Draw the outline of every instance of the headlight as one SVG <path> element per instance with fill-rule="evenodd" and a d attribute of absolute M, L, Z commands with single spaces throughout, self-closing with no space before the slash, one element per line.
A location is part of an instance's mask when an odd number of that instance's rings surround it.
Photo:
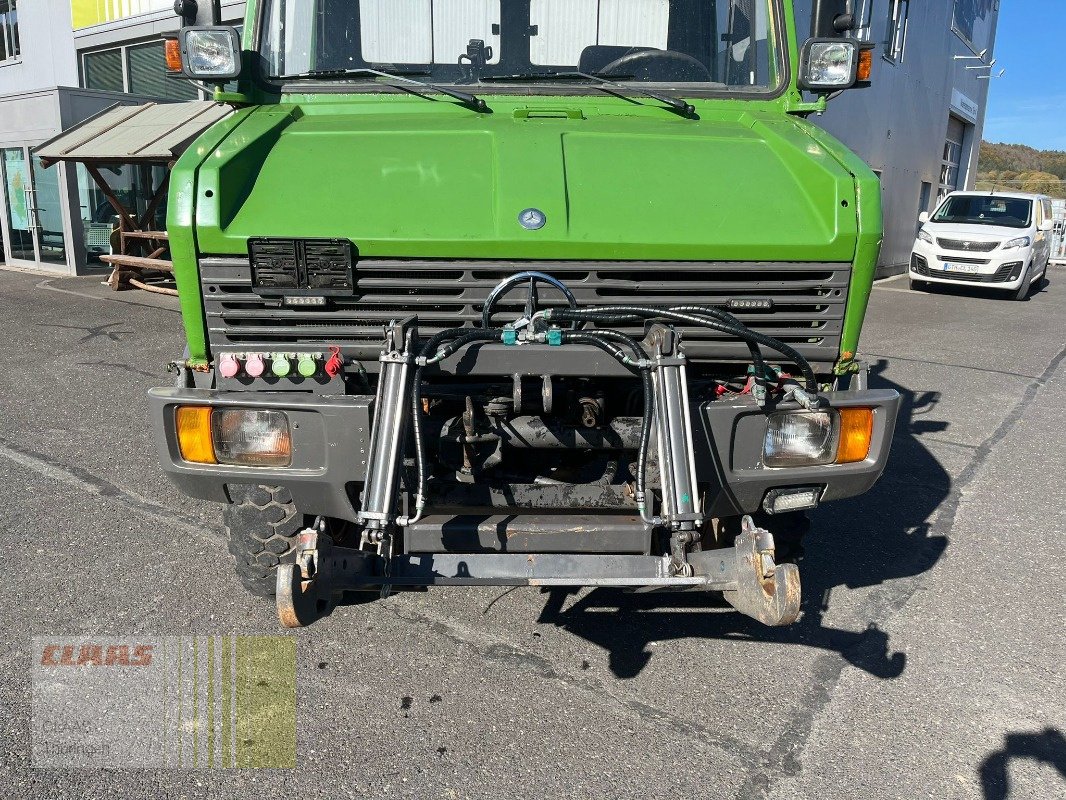
<path fill-rule="evenodd" d="M 1031 238 L 1028 236 L 1022 236 L 1003 242 L 1002 249 L 1010 249 L 1023 247 L 1027 247 L 1031 245 Z"/>
<path fill-rule="evenodd" d="M 287 415 L 280 411 L 237 409 L 216 409 L 212 418 L 213 441 L 216 456 L 220 463 L 253 466 L 288 466 L 291 462 L 291 438 Z"/>
<path fill-rule="evenodd" d="M 836 411 L 796 412 L 779 412 L 769 416 L 764 443 L 764 464 L 769 467 L 811 466 L 828 464 L 835 461 L 839 426 L 839 419 Z"/>
<path fill-rule="evenodd" d="M 815 39 L 805 43 L 801 60 L 801 88 L 813 90 L 842 89 L 852 86 L 856 80 L 858 47 L 854 41 L 834 39 L 821 40 Z"/>
<path fill-rule="evenodd" d="M 231 408 L 213 408 L 205 406 L 180 406 L 175 411 L 175 429 L 181 458 L 191 463 L 253 466 L 286 467 L 292 463 L 292 447 L 288 415 L 281 411 Z"/>
<path fill-rule="evenodd" d="M 224 81 L 238 76 L 240 69 L 240 51 L 239 36 L 234 28 L 220 26 L 190 27 L 181 29 L 179 36 L 184 74 L 192 78 Z"/>
<path fill-rule="evenodd" d="M 933 239 L 929 233 L 924 230 L 924 228 L 919 230 L 917 235 L 919 239 L 926 242 L 931 244 L 933 243 Z"/>
<path fill-rule="evenodd" d="M 763 450 L 763 463 L 768 467 L 820 466 L 833 463 L 842 464 L 863 461 L 868 457 L 872 443 L 873 425 L 873 409 L 864 406 L 815 412 L 799 411 L 777 412 L 768 418 Z"/>

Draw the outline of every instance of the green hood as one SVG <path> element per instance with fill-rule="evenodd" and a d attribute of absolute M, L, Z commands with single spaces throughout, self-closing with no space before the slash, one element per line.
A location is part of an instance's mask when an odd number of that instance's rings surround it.
<path fill-rule="evenodd" d="M 243 116 L 205 160 L 196 178 L 195 229 L 200 253 L 245 253 L 249 236 L 349 238 L 363 255 L 471 258 L 852 261 L 857 241 L 855 178 L 794 119 L 752 103 L 731 103 L 689 121 L 657 106 L 586 97 L 553 98 L 553 106 L 491 97 L 494 113 L 483 115 L 443 102 L 408 97 L 317 98 L 305 102 L 261 107 Z M 547 223 L 541 230 L 527 231 L 518 222 L 519 212 L 532 206 L 545 212 Z"/>

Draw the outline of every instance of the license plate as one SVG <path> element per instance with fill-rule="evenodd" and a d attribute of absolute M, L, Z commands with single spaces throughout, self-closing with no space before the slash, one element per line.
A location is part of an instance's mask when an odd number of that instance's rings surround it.
<path fill-rule="evenodd" d="M 967 264 L 949 263 L 945 262 L 942 267 L 945 271 L 965 273 L 976 274 L 979 270 L 979 265 L 973 264 Z"/>

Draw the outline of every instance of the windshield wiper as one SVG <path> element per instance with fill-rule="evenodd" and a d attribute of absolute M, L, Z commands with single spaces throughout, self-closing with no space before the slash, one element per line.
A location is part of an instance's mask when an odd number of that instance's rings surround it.
<path fill-rule="evenodd" d="M 695 107 L 682 99 L 645 89 L 637 85 L 620 83 L 607 79 L 601 75 L 579 71 L 565 71 L 563 72 L 551 72 L 505 75 L 482 76 L 481 81 L 486 82 L 497 81 L 501 82 L 508 81 L 566 79 L 582 79 L 598 83 L 600 88 L 609 87 L 624 91 L 628 90 L 656 100 L 665 104 L 672 110 L 688 118 L 695 118 Z"/>
<path fill-rule="evenodd" d="M 408 77 L 404 74 L 392 73 L 370 68 L 348 68 L 344 69 L 333 69 L 315 70 L 299 73 L 277 76 L 281 79 L 300 79 L 333 78 L 360 76 L 373 76 L 380 77 L 410 85 L 417 86 L 447 95 L 458 100 L 464 105 L 478 112 L 485 113 L 490 111 L 485 101 L 472 94 L 417 80 Z M 408 74 L 429 74 L 422 70 L 414 71 Z"/>

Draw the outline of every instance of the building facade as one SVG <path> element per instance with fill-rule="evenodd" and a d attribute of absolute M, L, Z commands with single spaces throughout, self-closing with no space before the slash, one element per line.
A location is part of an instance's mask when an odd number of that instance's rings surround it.
<path fill-rule="evenodd" d="M 905 270 L 917 230 L 919 212 L 933 210 L 938 199 L 952 190 L 974 188 L 989 85 L 996 68 L 992 63 L 1000 0 L 850 0 L 859 38 L 876 44 L 871 87 L 846 92 L 831 102 L 824 116 L 811 118 L 854 150 L 881 177 L 886 231 L 879 263 L 879 275 L 895 274 Z M 796 0 L 797 22 L 801 29 L 810 18 L 811 0 Z"/>
<path fill-rule="evenodd" d="M 0 259 L 74 273 L 84 270 L 92 255 L 85 242 L 85 232 L 108 209 L 82 170 L 60 165 L 45 171 L 35 164 L 29 149 L 115 102 L 174 101 L 200 98 L 200 91 L 186 81 L 166 78 L 161 35 L 179 26 L 170 0 L 0 0 Z M 845 142 L 880 175 L 886 228 L 878 272 L 883 275 L 904 271 L 921 211 L 933 209 L 938 198 L 952 189 L 973 187 L 992 65 L 999 0 L 848 0 L 858 25 L 857 36 L 876 45 L 871 87 L 844 93 L 831 101 L 826 114 L 811 119 Z M 113 176 L 119 188 L 133 198 L 150 192 L 150 179 L 133 173 Z M 244 16 L 244 2 L 220 2 L 222 22 L 240 26 Z M 812 0 L 794 0 L 800 35 L 810 28 Z"/>
<path fill-rule="evenodd" d="M 180 27 L 170 0 L 0 0 L 0 261 L 78 275 L 92 266 L 94 257 L 111 249 L 106 235 L 100 241 L 100 230 L 113 220 L 113 210 L 81 165 L 58 164 L 45 170 L 32 151 L 34 147 L 115 104 L 130 105 L 151 101 L 169 102 L 201 98 L 201 92 L 186 81 L 166 77 L 161 34 Z M 106 177 L 128 207 L 143 211 L 161 177 L 161 169 L 114 167 Z M 222 15 L 227 24 L 241 24 L 244 2 L 222 4 Z"/>

